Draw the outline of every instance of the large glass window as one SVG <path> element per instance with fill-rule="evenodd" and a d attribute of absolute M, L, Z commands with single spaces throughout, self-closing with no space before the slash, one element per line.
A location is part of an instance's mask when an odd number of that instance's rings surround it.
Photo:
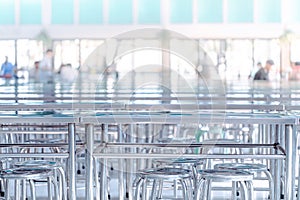
<path fill-rule="evenodd" d="M 1 65 L 3 63 L 5 59 L 5 58 L 3 57 L 8 56 L 8 60 L 13 64 L 15 64 L 16 60 L 15 53 L 15 41 L 13 40 L 5 40 L 1 41 L 0 39 L 0 47 L 1 45 L 0 52 L 0 61 Z"/>
<path fill-rule="evenodd" d="M 43 42 L 41 41 L 25 39 L 20 39 L 18 40 L 17 41 L 17 56 L 18 66 L 19 68 L 28 69 L 33 68 L 35 60 L 36 61 L 38 61 L 42 59 L 43 57 Z"/>
<path fill-rule="evenodd" d="M 299 10 L 300 6 L 300 1 L 298 0 L 290 0 L 289 9 L 288 7 L 289 12 L 287 13 L 289 22 L 300 22 L 300 14 Z"/>
<path fill-rule="evenodd" d="M 281 0 L 258 0 L 257 2 L 256 0 L 257 18 L 257 22 L 262 23 L 280 23 L 281 21 Z"/>
<path fill-rule="evenodd" d="M 94 57 L 92 57 L 92 55 L 97 48 L 103 48 L 105 47 L 99 45 L 102 45 L 104 41 L 102 40 L 81 40 L 80 43 L 80 63 L 81 71 L 95 72 L 96 70 L 97 65 L 99 64 L 99 60 L 101 59 L 101 64 L 103 64 L 104 63 L 103 58 L 98 57 L 100 56 Z"/>
<path fill-rule="evenodd" d="M 41 24 L 41 0 L 21 0 L 20 3 L 20 23 L 23 24 Z"/>
<path fill-rule="evenodd" d="M 253 0 L 228 0 L 227 11 L 227 19 L 229 23 L 248 23 L 253 22 Z"/>
<path fill-rule="evenodd" d="M 112 24 L 129 24 L 133 22 L 133 7 L 132 0 L 110 0 L 109 3 L 109 23 Z"/>
<path fill-rule="evenodd" d="M 79 11 L 80 9 L 79 18 L 79 23 L 82 24 L 101 24 L 103 21 L 103 1 L 101 0 L 80 0 L 79 3 Z"/>
<path fill-rule="evenodd" d="M 1 1 L 0 12 L 0 24 L 6 25 L 10 25 L 15 23 L 15 1 L 11 0 L 3 0 Z"/>
<path fill-rule="evenodd" d="M 223 21 L 223 1 L 221 0 L 209 0 L 211 1 L 203 0 L 198 0 L 198 21 L 201 23 L 222 23 Z"/>
<path fill-rule="evenodd" d="M 138 22 L 142 24 L 151 24 L 156 23 L 156 24 L 160 23 L 160 0 L 139 0 L 138 5 Z"/>
<path fill-rule="evenodd" d="M 266 60 L 270 59 L 274 60 L 275 65 L 272 68 L 271 75 L 270 73 L 270 78 L 274 80 L 278 79 L 280 74 L 279 75 L 280 69 L 280 44 L 278 40 L 276 39 L 270 39 L 266 40 L 262 39 L 258 39 L 254 40 L 254 58 L 255 62 L 261 62 L 263 65 L 264 67 Z"/>
<path fill-rule="evenodd" d="M 225 68 L 226 79 L 236 79 L 240 78 L 246 80 L 247 80 L 248 76 L 251 72 L 253 67 L 253 59 L 252 61 L 253 55 L 253 48 L 252 41 L 250 40 L 227 40 L 226 51 L 226 70 Z"/>
<path fill-rule="evenodd" d="M 192 0 L 174 0 L 170 1 L 170 22 L 173 23 L 192 23 L 193 9 L 193 4 Z"/>
<path fill-rule="evenodd" d="M 73 24 L 74 6 L 74 1 L 72 0 L 52 0 L 52 10 L 51 14 L 52 18 L 52 24 Z"/>
<path fill-rule="evenodd" d="M 78 68 L 79 66 L 79 40 L 64 40 L 62 41 L 55 41 L 54 44 L 54 51 L 55 55 L 54 60 L 54 66 L 55 70 L 59 70 L 60 66 L 63 64 L 70 64 L 73 66 L 71 67 Z"/>

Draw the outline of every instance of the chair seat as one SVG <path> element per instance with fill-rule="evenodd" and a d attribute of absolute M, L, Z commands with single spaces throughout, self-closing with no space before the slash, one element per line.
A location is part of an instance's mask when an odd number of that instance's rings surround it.
<path fill-rule="evenodd" d="M 6 179 L 38 179 L 47 177 L 51 176 L 51 172 L 53 172 L 49 169 L 41 168 L 10 168 L 12 169 L 8 169 L 2 170 L 0 172 L 0 177 Z"/>
<path fill-rule="evenodd" d="M 204 160 L 202 159 L 186 158 L 179 158 L 177 159 L 165 159 L 163 160 L 159 159 L 155 160 L 155 162 L 168 164 L 181 165 L 202 165 L 204 164 Z"/>
<path fill-rule="evenodd" d="M 153 168 L 142 170 L 139 174 L 144 177 L 152 179 L 177 179 L 190 178 L 191 176 L 191 171 L 186 169 L 176 168 L 171 168 L 165 167 L 167 168 Z"/>
<path fill-rule="evenodd" d="M 220 170 L 208 169 L 206 170 L 199 170 L 199 175 L 200 173 L 201 178 L 205 178 L 210 179 L 222 181 L 249 181 L 253 180 L 253 174 L 249 172 L 245 171 L 235 170 Z"/>
<path fill-rule="evenodd" d="M 243 163 L 223 163 L 221 164 L 217 164 L 213 167 L 216 169 L 222 169 L 227 170 L 225 169 L 236 170 L 245 170 L 251 172 L 260 172 L 268 170 L 266 165 L 261 164 Z"/>
<path fill-rule="evenodd" d="M 59 166 L 56 161 L 42 160 L 26 160 L 28 161 L 18 162 L 14 163 L 14 166 L 21 167 L 33 167 L 46 168 L 50 167 L 52 168 L 59 167 Z"/>

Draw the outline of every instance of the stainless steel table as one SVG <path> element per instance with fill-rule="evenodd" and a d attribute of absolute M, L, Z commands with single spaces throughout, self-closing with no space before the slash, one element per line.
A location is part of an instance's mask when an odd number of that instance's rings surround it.
<path fill-rule="evenodd" d="M 76 172 L 75 167 L 76 160 L 75 153 L 76 146 L 75 139 L 75 125 L 79 122 L 79 118 L 77 118 L 70 116 L 62 116 L 58 117 L 50 116 L 37 116 L 31 115 L 25 116 L 27 115 L 20 116 L 16 115 L 16 116 L 11 115 L 11 116 L 0 116 L 0 125 L 7 124 L 62 124 L 66 124 L 68 127 L 68 155 L 67 155 L 69 160 L 68 165 L 68 169 L 67 171 L 69 179 L 69 183 L 68 198 L 71 200 L 76 200 L 76 180 L 75 176 Z M 34 154 L 0 154 L 0 157 L 25 157 L 23 156 L 32 157 L 38 157 L 42 155 Z M 52 156 L 58 157 L 58 154 L 43 154 L 43 157 L 54 157 Z"/>
<path fill-rule="evenodd" d="M 86 148 L 87 156 L 86 165 L 87 169 L 86 186 L 87 189 L 86 194 L 86 199 L 93 199 L 93 177 L 93 158 L 95 157 L 103 159 L 103 165 L 105 165 L 108 158 L 119 158 L 123 159 L 128 158 L 169 158 L 176 157 L 179 155 L 165 154 L 156 155 L 157 154 L 129 153 L 94 153 L 94 125 L 101 125 L 114 124 L 120 125 L 125 124 L 184 124 L 188 123 L 221 124 L 256 124 L 260 125 L 271 124 L 278 127 L 276 132 L 272 133 L 272 141 L 281 147 L 284 155 L 253 155 L 253 158 L 263 158 L 264 156 L 269 159 L 278 159 L 283 158 L 285 161 L 285 178 L 284 191 L 285 199 L 291 200 L 296 198 L 294 189 L 295 181 L 296 145 L 297 136 L 296 129 L 298 122 L 297 117 L 291 116 L 286 116 L 278 114 L 255 114 L 219 113 L 196 113 L 192 114 L 186 113 L 168 113 L 164 114 L 160 113 L 150 113 L 128 112 L 118 113 L 117 112 L 110 114 L 101 114 L 98 116 L 84 116 L 80 117 L 80 123 L 86 125 L 86 135 L 87 141 Z M 121 134 L 117 143 L 106 144 L 105 130 L 102 139 L 103 148 L 122 147 L 128 147 L 132 144 L 123 141 Z M 107 186 L 106 177 L 106 170 L 102 169 L 100 180 L 100 186 L 102 189 L 100 195 L 100 199 L 103 200 L 107 199 L 107 192 L 104 188 Z M 280 200 L 280 172 L 276 172 L 277 179 L 276 186 L 276 199 Z M 125 197 L 124 185 L 120 185 L 120 200 Z M 202 157 L 201 155 L 197 155 L 185 155 L 185 157 L 196 158 Z M 216 158 L 216 155 L 205 155 L 206 158 Z M 233 155 L 228 155 L 227 158 L 238 158 Z M 281 166 L 276 162 L 275 167 L 279 168 Z M 142 144 L 133 144 L 134 145 L 144 145 Z M 152 144 L 145 144 L 150 146 Z M 128 191 L 126 191 L 127 196 Z"/>

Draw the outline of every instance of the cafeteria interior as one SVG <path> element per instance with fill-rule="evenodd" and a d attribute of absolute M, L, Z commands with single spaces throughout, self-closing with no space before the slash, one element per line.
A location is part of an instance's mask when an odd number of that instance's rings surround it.
<path fill-rule="evenodd" d="M 163 199 L 198 200 L 300 200 L 299 151 L 298 137 L 300 114 L 300 31 L 298 27 L 300 20 L 296 9 L 300 4 L 297 0 L 249 0 L 244 1 L 232 0 L 121 0 L 67 0 L 63 1 L 53 0 L 13 0 L 0 2 L 0 56 L 1 60 L 0 90 L 0 199 L 29 200 L 142 200 Z M 255 80 L 257 71 L 266 69 L 268 64 L 272 65 L 267 71 L 265 80 Z M 12 75 L 6 75 L 8 62 L 13 69 Z"/>

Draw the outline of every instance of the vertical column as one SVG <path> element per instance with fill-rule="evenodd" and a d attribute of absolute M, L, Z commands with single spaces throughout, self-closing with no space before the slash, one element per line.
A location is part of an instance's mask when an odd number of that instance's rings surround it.
<path fill-rule="evenodd" d="M 133 173 L 137 170 L 134 170 L 134 159 L 127 159 L 126 168 L 127 175 L 126 179 L 127 187 L 128 194 L 126 194 L 126 198 L 129 200 L 133 200 L 134 197 L 132 187 L 133 184 L 132 179 L 131 180 Z M 130 124 L 128 128 L 128 133 L 126 134 L 130 134 L 125 137 L 126 142 L 129 143 L 134 143 L 134 139 L 133 141 L 134 135 L 133 128 L 133 124 Z M 134 153 L 135 150 L 132 148 L 128 148 L 127 150 L 126 148 L 126 153 Z"/>
<path fill-rule="evenodd" d="M 90 199 L 90 200 L 94 199 L 93 194 L 93 153 L 94 132 L 94 128 L 93 124 L 87 124 L 85 125 L 86 141 L 86 153 L 85 151 L 86 159 L 86 199 Z M 97 174 L 94 175 L 97 177 L 97 175 Z M 98 181 L 97 178 L 95 181 Z"/>
<path fill-rule="evenodd" d="M 124 174 L 126 173 L 127 176 L 127 172 L 125 172 L 125 164 L 124 159 L 120 158 L 118 162 L 119 166 L 119 199 L 121 200 L 125 199 L 125 190 L 126 184 L 124 178 L 125 180 Z M 120 124 L 117 125 L 118 137 L 118 142 L 123 144 L 124 140 L 122 132 L 122 128 Z M 119 148 L 119 152 L 122 156 L 123 151 L 124 152 L 122 147 Z M 126 191 L 126 194 L 128 194 L 128 191 Z"/>
<path fill-rule="evenodd" d="M 20 26 L 20 0 L 15 0 L 15 26 Z"/>
<path fill-rule="evenodd" d="M 68 169 L 69 185 L 69 191 L 68 198 L 71 200 L 76 200 L 76 179 L 75 175 L 76 173 L 75 166 L 76 162 L 75 153 L 76 146 L 75 139 L 75 124 L 73 123 L 69 123 L 68 125 L 68 129 L 69 155 Z"/>
<path fill-rule="evenodd" d="M 100 195 L 100 200 L 104 200 L 108 199 L 108 188 L 107 175 L 108 177 L 107 168 L 107 158 L 104 158 L 100 159 L 100 169 L 101 173 L 100 182 L 100 190 L 101 188 Z M 108 132 L 108 124 L 103 124 L 102 127 L 102 139 L 101 137 L 102 143 L 109 141 L 107 140 Z"/>
<path fill-rule="evenodd" d="M 295 198 L 295 192 L 294 188 L 295 184 L 295 166 L 296 162 L 297 146 L 296 147 L 297 139 L 297 135 L 295 125 L 290 124 L 285 126 L 285 145 L 286 153 L 285 168 L 286 172 L 285 181 L 285 186 L 284 199 L 294 200 Z"/>
<path fill-rule="evenodd" d="M 73 3 L 74 8 L 73 6 L 74 11 L 73 15 L 74 21 L 74 25 L 78 25 L 79 23 L 79 9 L 80 11 L 79 4 L 79 0 L 74 0 L 74 5 Z"/>
<path fill-rule="evenodd" d="M 171 72 L 170 65 L 171 67 L 170 48 L 170 36 L 168 32 L 163 30 L 161 38 L 162 46 L 162 73 L 163 98 L 167 98 L 170 97 L 171 87 Z M 164 100 L 161 102 L 165 103 L 169 103 L 169 101 Z"/>

